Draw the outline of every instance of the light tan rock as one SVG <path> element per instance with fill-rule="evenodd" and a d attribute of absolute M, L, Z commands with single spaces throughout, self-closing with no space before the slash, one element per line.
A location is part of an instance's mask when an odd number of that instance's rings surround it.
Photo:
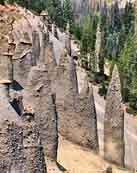
<path fill-rule="evenodd" d="M 106 108 L 104 124 L 104 155 L 105 159 L 115 163 L 119 165 L 124 166 L 124 114 L 122 104 L 121 88 L 120 79 L 118 71 L 116 64 L 115 66 L 112 74 L 112 78 L 108 89 L 106 104 Z"/>

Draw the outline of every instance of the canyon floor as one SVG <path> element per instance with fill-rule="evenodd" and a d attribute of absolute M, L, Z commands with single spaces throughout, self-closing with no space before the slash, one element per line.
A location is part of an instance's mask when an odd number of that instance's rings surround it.
<path fill-rule="evenodd" d="M 104 160 L 103 158 L 92 151 L 84 148 L 65 139 L 61 136 L 60 136 L 59 140 L 58 159 L 59 168 L 57 168 L 56 164 L 51 162 L 47 162 L 48 172 L 51 173 L 60 173 L 66 170 L 67 170 L 66 173 L 103 173 L 105 169 L 106 168 L 111 165 L 113 168 L 113 173 L 132 173 L 127 170 L 124 170 L 119 168 L 114 165 L 112 165 Z"/>

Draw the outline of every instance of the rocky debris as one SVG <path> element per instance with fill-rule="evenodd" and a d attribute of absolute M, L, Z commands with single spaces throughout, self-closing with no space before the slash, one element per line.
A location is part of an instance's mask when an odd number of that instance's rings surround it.
<path fill-rule="evenodd" d="M 4 172 L 5 173 L 10 172 L 21 173 L 25 172 L 28 173 L 32 173 L 36 172 L 41 173 L 46 173 L 46 167 L 44 157 L 44 153 L 42 147 L 40 143 L 39 133 L 36 125 L 34 119 L 34 115 L 28 112 L 28 113 L 25 112 L 19 119 L 19 117 L 9 103 L 9 93 L 8 89 L 7 84 L 3 83 L 5 84 L 0 84 L 0 94 L 1 92 L 0 103 L 1 107 L 0 108 L 0 119 L 1 117 L 0 126 L 0 172 Z"/>
<path fill-rule="evenodd" d="M 108 89 L 106 104 L 106 109 L 104 123 L 104 155 L 105 159 L 106 159 L 119 165 L 124 166 L 124 114 L 122 106 L 121 86 L 118 70 L 116 64 L 115 66 L 112 74 L 112 78 Z"/>
<path fill-rule="evenodd" d="M 34 121 L 34 115 L 30 113 L 24 113 L 23 117 L 22 118 L 22 126 L 21 124 L 23 131 L 23 154 L 24 160 L 23 171 L 27 173 L 35 173 L 33 172 L 42 173 L 46 173 L 46 166 L 45 162 L 44 155 L 43 147 L 41 143 L 38 129 L 36 123 Z"/>
<path fill-rule="evenodd" d="M 42 146 L 39 142 L 39 134 L 37 130 L 36 125 L 30 118 L 28 119 L 29 114 L 28 116 L 24 115 L 24 116 L 21 121 L 20 121 L 17 126 L 17 122 L 6 120 L 3 122 L 2 127 L 0 130 L 0 142 L 1 140 L 0 147 L 0 159 L 1 157 L 0 164 L 0 171 L 5 173 L 7 172 L 24 173 L 22 172 L 28 173 L 32 173 L 36 172 L 41 173 L 46 173 L 46 167 L 44 158 L 44 154 Z M 23 118 L 26 116 L 27 118 Z"/>
<path fill-rule="evenodd" d="M 3 85 L 1 82 L 0 87 L 0 121 L 0 159 L 0 172 L 4 172 L 5 173 L 11 170 L 9 169 L 11 168 L 13 155 L 17 155 L 15 154 L 19 151 L 12 150 L 11 144 L 12 142 L 10 138 L 9 127 L 11 124 L 13 122 L 18 120 L 16 114 L 12 108 L 9 103 L 9 95 L 8 88 L 7 84 L 3 83 Z M 13 140 L 15 139 L 15 136 L 14 135 Z M 17 136 L 16 138 L 18 138 L 21 136 Z M 19 162 L 18 165 L 16 165 L 18 168 Z M 17 143 L 16 146 L 18 145 Z"/>
<path fill-rule="evenodd" d="M 40 66 L 33 67 L 29 75 L 28 89 L 28 93 L 30 93 L 31 103 L 33 103 L 34 109 L 35 113 L 36 111 L 36 117 L 35 115 L 36 122 L 38 125 L 40 131 L 40 135 L 45 154 L 47 157 L 56 161 L 57 157 L 58 137 L 57 120 L 57 116 L 55 100 L 55 96 L 51 93 L 50 82 L 48 75 L 48 71 L 46 69 L 44 65 L 38 65 Z"/>

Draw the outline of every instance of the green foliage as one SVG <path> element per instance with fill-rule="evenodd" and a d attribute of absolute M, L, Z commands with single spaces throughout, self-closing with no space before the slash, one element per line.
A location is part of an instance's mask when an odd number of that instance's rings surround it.
<path fill-rule="evenodd" d="M 73 17 L 73 12 L 72 5 L 70 0 L 64 0 L 63 5 L 63 16 L 65 28 L 66 27 L 68 22 L 70 25 L 70 26 L 73 25 L 74 22 Z"/>
<path fill-rule="evenodd" d="M 73 34 L 74 35 L 76 39 L 81 40 L 82 32 L 82 28 L 80 24 L 76 24 L 74 22 L 71 26 L 71 31 L 70 29 L 71 34 Z"/>
<path fill-rule="evenodd" d="M 0 0 L 0 4 L 4 4 L 5 1 L 4 0 Z"/>
<path fill-rule="evenodd" d="M 134 9 L 133 5 L 129 2 L 127 2 L 124 11 L 120 11 L 117 2 L 111 7 L 111 21 L 109 20 L 107 16 L 103 15 L 101 17 L 101 26 L 102 36 L 103 44 L 102 42 L 103 47 L 103 51 L 104 57 L 106 57 L 112 59 L 116 61 L 117 58 L 123 47 L 129 33 L 132 32 L 133 32 L 135 18 L 134 15 Z"/>
<path fill-rule="evenodd" d="M 49 0 L 48 3 L 48 8 L 49 16 L 50 16 L 52 21 L 56 23 L 55 24 L 62 28 L 64 28 L 64 24 L 65 22 L 63 16 L 63 8 L 60 0 Z"/>
<path fill-rule="evenodd" d="M 73 23 L 73 16 L 72 5 L 70 1 L 71 0 L 64 0 L 62 4 L 61 1 L 62 0 L 48 0 L 48 3 L 47 8 L 52 21 L 55 22 L 56 25 L 61 28 L 66 29 L 67 23 L 71 24 L 70 25 L 70 27 Z"/>
<path fill-rule="evenodd" d="M 137 41 L 134 37 L 134 35 L 129 35 L 128 38 L 125 43 L 123 50 L 121 52 L 119 60 L 119 68 L 122 74 L 123 79 L 121 80 L 126 81 L 126 86 L 127 87 L 129 91 L 128 96 L 129 105 L 133 108 L 137 110 Z"/>
<path fill-rule="evenodd" d="M 96 35 L 97 26 L 99 18 L 98 14 L 96 13 L 91 13 L 90 15 L 84 18 L 81 25 L 82 30 L 81 34 L 82 32 L 80 47 L 81 55 L 81 59 L 87 67 L 88 65 L 87 70 L 92 64 L 91 70 L 94 71 L 95 59 L 94 53 L 95 49 Z"/>

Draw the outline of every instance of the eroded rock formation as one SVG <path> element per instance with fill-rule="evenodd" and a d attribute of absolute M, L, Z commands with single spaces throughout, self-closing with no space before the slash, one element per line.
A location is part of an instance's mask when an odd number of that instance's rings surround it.
<path fill-rule="evenodd" d="M 40 42 L 39 33 L 37 31 L 33 31 L 32 36 L 32 55 L 33 65 L 37 65 L 37 63 L 40 57 Z"/>
<path fill-rule="evenodd" d="M 92 87 L 88 87 L 86 84 L 87 88 L 83 88 L 83 92 L 77 95 L 73 95 L 72 93 L 68 93 L 70 94 L 66 96 L 62 110 L 59 110 L 60 115 L 59 119 L 60 133 L 68 139 L 72 141 L 85 147 L 87 147 L 95 150 L 98 151 L 98 144 L 97 127 L 96 112 L 94 102 Z"/>
<path fill-rule="evenodd" d="M 20 33 L 21 32 L 14 31 L 14 35 L 18 38 L 20 38 L 20 34 L 24 38 L 16 39 L 16 43 L 11 37 L 9 41 L 10 46 L 4 43 L 4 50 L 9 53 L 2 53 L 0 57 L 0 111 L 0 165 L 0 172 L 8 173 L 6 172 L 9 171 L 20 173 L 24 172 L 27 173 L 46 173 L 46 167 L 43 153 L 45 153 L 46 157 L 54 161 L 57 161 L 58 137 L 58 128 L 61 135 L 75 143 L 98 151 L 97 120 L 92 86 L 89 86 L 88 81 L 85 79 L 85 85 L 83 89 L 79 94 L 78 90 L 78 86 L 76 69 L 76 65 L 71 55 L 71 40 L 69 32 L 67 33 L 65 46 L 58 41 L 55 37 L 58 37 L 56 31 L 54 35 L 46 30 L 51 30 L 51 24 L 46 28 L 45 23 L 38 27 L 34 21 L 34 27 L 29 34 L 24 31 Z M 104 132 L 105 136 L 105 158 L 111 161 L 123 166 L 124 162 L 124 155 L 123 124 L 124 118 L 121 105 L 120 82 L 119 75 L 115 66 L 108 92 L 105 120 L 105 128 Z M 23 91 L 14 91 L 14 86 L 9 92 L 8 88 L 13 79 L 21 86 Z M 97 49 L 97 55 L 99 58 L 99 52 L 100 46 Z M 43 14 L 43 21 L 46 16 L 48 15 Z M 32 33 L 32 42 L 30 36 Z M 59 53 L 61 49 L 63 53 Z M 58 53 L 58 57 L 54 55 Z"/>
<path fill-rule="evenodd" d="M 118 70 L 116 64 L 115 66 L 112 74 L 112 78 L 109 86 L 107 95 L 106 108 L 104 124 L 104 155 L 105 159 L 106 159 L 122 166 L 124 166 L 124 114 L 122 106 L 121 86 Z"/>
<path fill-rule="evenodd" d="M 38 65 L 40 66 L 33 67 L 29 75 L 28 90 L 30 94 L 31 102 L 33 103 L 34 109 L 36 113 L 36 122 L 38 125 L 40 131 L 40 135 L 42 143 L 44 147 L 44 153 L 45 151 L 47 157 L 56 161 L 57 157 L 58 138 L 57 121 L 57 116 L 55 100 L 55 96 L 52 94 L 50 86 L 50 81 L 48 76 L 48 72 L 44 65 Z"/>

